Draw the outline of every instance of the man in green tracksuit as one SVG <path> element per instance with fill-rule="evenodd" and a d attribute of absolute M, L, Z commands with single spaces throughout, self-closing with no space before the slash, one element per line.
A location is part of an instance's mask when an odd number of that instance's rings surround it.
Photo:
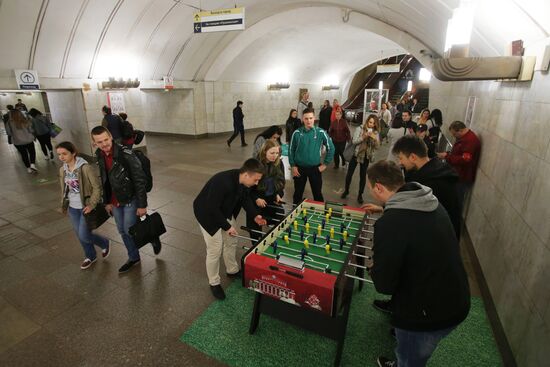
<path fill-rule="evenodd" d="M 324 200 L 322 193 L 322 173 L 333 158 L 335 149 L 332 141 L 325 131 L 318 127 L 314 126 L 314 113 L 312 109 L 306 108 L 303 113 L 303 126 L 296 130 L 292 136 L 289 151 L 289 162 L 292 169 L 292 173 L 294 180 L 295 191 L 293 197 L 293 203 L 297 204 L 302 200 L 306 182 L 309 179 L 314 200 L 323 202 Z M 322 146 L 326 146 L 326 154 L 322 163 L 321 156 Z"/>

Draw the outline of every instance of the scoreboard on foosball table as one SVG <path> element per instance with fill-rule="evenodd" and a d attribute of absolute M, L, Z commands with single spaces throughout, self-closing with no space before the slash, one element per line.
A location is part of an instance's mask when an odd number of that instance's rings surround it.
<path fill-rule="evenodd" d="M 309 317 L 312 324 L 326 324 L 326 335 L 340 342 L 336 358 L 339 362 L 349 311 L 354 279 L 364 280 L 366 267 L 364 262 L 369 258 L 371 248 L 373 219 L 368 217 L 363 210 L 334 203 L 323 203 L 305 200 L 290 212 L 278 218 L 279 223 L 268 232 L 251 248 L 242 257 L 243 286 L 257 292 L 251 329 L 251 334 L 257 326 L 260 313 L 269 313 L 261 310 L 260 303 L 263 296 L 291 306 L 287 309 L 281 309 L 275 313 L 284 313 L 287 321 L 299 324 L 304 324 Z M 294 321 L 287 316 L 296 309 L 307 314 L 297 314 Z M 317 325 L 313 331 L 324 334 L 323 325 Z M 308 328 L 310 325 L 299 325 Z"/>

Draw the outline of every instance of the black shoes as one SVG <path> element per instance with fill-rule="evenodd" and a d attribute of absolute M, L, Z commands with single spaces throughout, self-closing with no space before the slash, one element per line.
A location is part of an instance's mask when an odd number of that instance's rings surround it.
<path fill-rule="evenodd" d="M 158 255 L 161 251 L 162 245 L 159 237 L 151 242 L 153 249 L 155 255 Z"/>
<path fill-rule="evenodd" d="M 377 362 L 379 367 L 395 367 L 397 366 L 397 362 L 393 360 L 391 360 L 385 357 L 381 356 L 377 358 Z"/>
<path fill-rule="evenodd" d="M 226 142 L 228 147 L 232 146 L 231 145 L 230 141 L 228 139 Z"/>
<path fill-rule="evenodd" d="M 342 193 L 341 198 L 343 199 L 347 198 L 348 194 L 349 196 L 349 192 L 350 191 L 346 190 Z"/>
<path fill-rule="evenodd" d="M 223 300 L 226 298 L 225 293 L 221 285 L 217 285 L 213 286 L 211 284 L 210 289 L 213 295 L 216 299 Z"/>
<path fill-rule="evenodd" d="M 119 268 L 119 274 L 122 273 L 124 273 L 128 271 L 135 265 L 140 263 L 140 260 L 132 261 L 133 260 L 128 260 L 123 266 Z"/>
<path fill-rule="evenodd" d="M 390 314 L 392 313 L 390 309 L 391 300 L 374 300 L 373 303 L 373 307 L 379 311 Z"/>
<path fill-rule="evenodd" d="M 225 274 L 230 278 L 234 279 L 237 278 L 241 278 L 242 274 L 241 270 L 236 271 L 238 272 L 232 274 L 228 273 Z"/>
<path fill-rule="evenodd" d="M 361 194 L 359 194 L 357 200 L 357 201 L 359 204 L 363 204 L 364 201 Z"/>

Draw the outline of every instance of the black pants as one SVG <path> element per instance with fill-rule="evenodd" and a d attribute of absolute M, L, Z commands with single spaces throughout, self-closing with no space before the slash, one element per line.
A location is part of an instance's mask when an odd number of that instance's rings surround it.
<path fill-rule="evenodd" d="M 345 191 L 349 193 L 349 190 L 353 175 L 357 165 L 358 164 L 357 159 L 354 155 L 349 163 L 349 164 L 345 182 Z M 368 159 L 363 162 L 365 163 L 360 163 L 360 174 L 359 191 L 358 196 L 363 194 L 366 183 L 367 170 L 369 163 Z"/>
<path fill-rule="evenodd" d="M 310 185 L 313 195 L 315 201 L 323 202 L 324 200 L 322 193 L 322 174 L 319 170 L 319 166 L 314 166 L 310 167 L 298 167 L 300 177 L 294 177 L 294 183 L 295 189 L 293 197 L 293 203 L 298 204 L 302 201 L 305 188 L 306 182 L 309 178 Z"/>
<path fill-rule="evenodd" d="M 283 218 L 285 212 L 283 206 L 275 204 L 275 197 L 265 198 L 268 205 L 264 208 L 259 208 L 259 214 L 266 220 L 269 225 L 276 224 Z M 250 229 L 261 231 L 261 227 L 254 221 L 254 217 L 247 213 L 246 222 L 246 226 Z M 250 231 L 250 237 L 254 239 L 258 239 L 262 237 L 261 233 Z"/>
<path fill-rule="evenodd" d="M 230 145 L 232 141 L 240 134 L 241 136 L 241 145 L 245 145 L 245 135 L 244 126 L 242 125 L 240 126 L 234 126 L 234 131 L 233 135 L 229 138 L 228 142 Z"/>
<path fill-rule="evenodd" d="M 40 144 L 41 148 L 42 151 L 45 156 L 48 156 L 48 148 L 50 152 L 53 152 L 53 148 L 51 142 L 51 137 L 49 133 L 43 135 L 37 136 L 37 138 Z"/>
<path fill-rule="evenodd" d="M 20 154 L 24 164 L 28 169 L 30 166 L 30 164 L 35 164 L 36 154 L 34 143 L 28 143 L 30 144 L 22 145 L 15 145 L 16 148 Z"/>
<path fill-rule="evenodd" d="M 346 145 L 346 142 L 342 142 L 340 143 L 334 142 L 335 152 L 334 159 L 335 167 L 339 167 L 340 163 L 340 157 L 342 162 L 343 167 L 346 163 L 343 153 Z"/>

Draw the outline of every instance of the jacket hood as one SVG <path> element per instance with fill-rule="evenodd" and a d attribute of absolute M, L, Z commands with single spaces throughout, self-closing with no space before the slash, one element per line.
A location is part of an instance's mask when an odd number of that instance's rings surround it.
<path fill-rule="evenodd" d="M 458 182 L 458 174 L 455 169 L 451 167 L 448 163 L 437 158 L 433 158 L 422 167 L 418 170 L 412 171 L 406 173 L 407 181 L 422 181 L 422 179 L 432 179 L 447 180 L 453 182 Z"/>
<path fill-rule="evenodd" d="M 85 164 L 89 164 L 88 163 L 86 160 L 81 157 L 77 156 L 76 159 L 74 170 L 78 169 L 79 168 Z M 68 172 L 69 170 L 68 166 L 65 162 L 63 165 L 63 167 L 65 172 Z"/>
<path fill-rule="evenodd" d="M 431 212 L 436 210 L 439 204 L 438 200 L 433 194 L 431 188 L 422 185 L 416 182 L 409 182 L 399 189 L 386 203 L 385 210 L 394 209 L 403 209 L 420 211 L 425 212 Z"/>

